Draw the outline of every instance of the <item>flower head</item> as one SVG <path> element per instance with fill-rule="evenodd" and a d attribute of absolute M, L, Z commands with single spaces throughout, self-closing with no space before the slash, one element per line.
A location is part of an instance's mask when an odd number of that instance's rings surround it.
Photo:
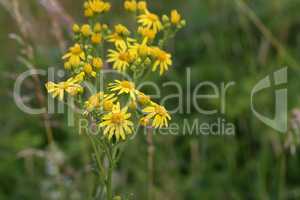
<path fill-rule="evenodd" d="M 102 39 L 102 37 L 100 33 L 93 33 L 91 37 L 91 41 L 93 44 L 97 44 L 101 43 Z"/>
<path fill-rule="evenodd" d="M 90 0 L 88 6 L 89 4 L 89 7 L 92 11 L 96 13 L 100 13 L 109 11 L 111 6 L 110 3 L 99 0 Z"/>
<path fill-rule="evenodd" d="M 127 46 L 116 46 L 117 50 L 113 50 L 111 49 L 107 51 L 109 51 L 108 58 L 107 62 L 109 63 L 113 63 L 113 68 L 119 71 L 125 71 L 130 64 L 133 60 L 134 59 L 134 55 L 128 50 Z"/>
<path fill-rule="evenodd" d="M 152 56 L 154 57 L 156 61 L 154 63 L 152 69 L 152 71 L 156 71 L 158 66 L 159 66 L 160 70 L 160 75 L 161 75 L 166 71 L 168 70 L 169 66 L 171 66 L 172 65 L 171 54 L 168 53 L 164 51 L 157 47 L 153 47 L 151 51 Z"/>
<path fill-rule="evenodd" d="M 54 98 L 58 97 L 61 102 L 64 98 L 64 92 L 66 92 L 70 94 L 72 96 L 74 96 L 83 91 L 83 90 L 82 86 L 77 83 L 81 81 L 82 80 L 78 78 L 80 77 L 74 77 L 76 78 L 71 78 L 64 82 L 56 83 L 50 81 L 45 85 L 47 90 L 52 96 Z"/>
<path fill-rule="evenodd" d="M 146 11 L 145 14 L 138 16 L 138 22 L 144 27 L 148 29 L 151 29 L 155 31 L 156 32 L 161 31 L 163 27 L 161 22 L 158 16 L 155 14 L 148 11 Z"/>
<path fill-rule="evenodd" d="M 110 84 L 109 87 L 112 92 L 118 92 L 118 95 L 125 94 L 129 94 L 132 99 L 134 100 L 136 99 L 135 95 L 137 91 L 136 91 L 134 83 L 129 81 L 124 80 L 124 81 L 115 80 L 115 82 Z"/>
<path fill-rule="evenodd" d="M 171 120 L 171 118 L 169 114 L 165 108 L 164 107 L 152 102 L 153 103 L 149 106 L 143 109 L 143 112 L 148 114 L 144 117 L 150 120 L 151 119 L 153 119 L 152 124 L 153 127 L 156 128 L 168 127 L 168 120 Z"/>
<path fill-rule="evenodd" d="M 134 0 L 127 0 L 124 2 L 124 6 L 125 10 L 127 10 L 133 12 L 137 10 L 137 2 Z"/>
<path fill-rule="evenodd" d="M 101 127 L 105 128 L 103 133 L 110 141 L 114 135 L 116 139 L 118 142 L 120 139 L 125 140 L 127 135 L 133 134 L 132 133 L 133 122 L 130 119 L 131 114 L 127 112 L 127 107 L 126 107 L 122 109 L 120 107 L 120 103 L 118 102 L 115 106 L 114 104 L 112 111 L 107 114 L 103 116 L 103 122 L 100 123 L 100 127 Z"/>
<path fill-rule="evenodd" d="M 120 46 L 124 47 L 126 46 L 126 42 L 130 42 L 134 41 L 133 39 L 128 37 L 130 35 L 130 31 L 124 25 L 120 24 L 114 26 L 114 32 L 110 34 L 107 38 L 107 41 L 115 44 L 115 46 Z"/>
<path fill-rule="evenodd" d="M 101 69 L 103 66 L 103 62 L 101 58 L 99 57 L 94 57 L 92 63 L 94 68 L 99 69 Z"/>
<path fill-rule="evenodd" d="M 92 33 L 92 31 L 90 25 L 86 24 L 84 24 L 81 28 L 81 33 L 86 37 L 90 36 Z"/>
<path fill-rule="evenodd" d="M 137 5 L 138 9 L 141 11 L 146 11 L 147 9 L 147 5 L 146 1 L 139 1 Z"/>
<path fill-rule="evenodd" d="M 99 109 L 103 107 L 104 102 L 110 101 L 113 102 L 117 99 L 113 94 L 104 94 L 102 91 L 91 96 L 85 103 L 85 107 L 88 112 L 90 112 L 94 110 L 95 109 Z"/>
<path fill-rule="evenodd" d="M 157 32 L 152 29 L 141 27 L 138 28 L 138 33 L 148 40 L 148 39 L 153 40 L 155 37 L 157 33 Z"/>
<path fill-rule="evenodd" d="M 80 45 L 76 43 L 73 47 L 70 48 L 68 53 L 63 56 L 63 59 L 68 59 L 69 64 L 73 66 L 77 66 L 79 65 L 81 61 L 85 60 L 85 54 L 83 50 L 82 50 Z"/>
<path fill-rule="evenodd" d="M 175 25 L 178 25 L 179 24 L 181 20 L 181 16 L 178 12 L 177 10 L 172 10 L 171 13 L 171 23 Z"/>

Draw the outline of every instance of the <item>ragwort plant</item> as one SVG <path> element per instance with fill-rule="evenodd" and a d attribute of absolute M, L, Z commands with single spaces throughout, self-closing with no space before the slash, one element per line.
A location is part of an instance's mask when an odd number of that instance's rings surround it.
<path fill-rule="evenodd" d="M 71 75 L 67 80 L 57 83 L 49 81 L 46 85 L 47 90 L 52 96 L 60 101 L 65 101 L 65 94 L 75 99 L 78 107 L 83 110 L 81 117 L 88 119 L 90 124 L 96 124 L 102 132 L 96 136 L 88 134 L 94 150 L 94 156 L 97 167 L 97 173 L 105 195 L 108 200 L 115 198 L 120 198 L 113 195 L 112 188 L 112 174 L 122 150 L 121 146 L 127 141 L 129 137 L 135 134 L 139 125 L 146 127 L 157 128 L 168 127 L 168 122 L 171 118 L 167 110 L 162 106 L 155 102 L 147 95 L 136 89 L 136 81 L 141 78 L 146 76 L 151 72 L 158 72 L 162 77 L 172 64 L 172 58 L 171 54 L 164 50 L 166 42 L 175 35 L 178 30 L 185 26 L 185 21 L 176 10 L 171 11 L 170 16 L 164 15 L 161 17 L 149 10 L 146 2 L 142 1 L 128 0 L 124 1 L 124 9 L 134 16 L 136 26 L 135 30 L 131 30 L 122 24 L 116 24 L 112 26 L 103 22 L 103 15 L 112 9 L 111 3 L 100 0 L 88 0 L 84 2 L 84 14 L 89 23 L 80 25 L 77 24 L 73 25 L 74 39 L 75 43 L 63 57 L 65 70 Z M 98 91 L 87 98 L 87 89 L 83 85 L 84 82 L 95 84 L 100 84 L 97 80 L 103 72 L 104 66 L 109 66 L 118 72 L 129 74 L 132 80 L 113 80 L 104 87 L 103 91 Z M 138 111 L 138 107 L 143 109 Z"/>

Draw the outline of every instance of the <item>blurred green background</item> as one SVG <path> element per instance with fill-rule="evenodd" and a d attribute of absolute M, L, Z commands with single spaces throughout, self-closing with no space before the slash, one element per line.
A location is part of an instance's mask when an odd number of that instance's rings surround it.
<path fill-rule="evenodd" d="M 187 21 L 187 25 L 168 46 L 173 55 L 174 65 L 165 78 L 153 77 L 159 85 L 170 80 L 178 81 L 186 91 L 186 80 L 183 76 L 187 68 L 191 68 L 192 74 L 191 87 L 195 88 L 200 81 L 211 81 L 217 84 L 233 81 L 237 84 L 229 90 L 226 99 L 226 113 L 221 116 L 236 126 L 234 136 L 195 135 L 190 136 L 154 135 L 155 146 L 153 179 L 154 183 L 153 197 L 160 200 L 239 199 L 300 199 L 300 165 L 298 145 L 299 106 L 300 44 L 300 0 L 294 0 L 201 0 L 154 0 L 150 2 L 152 10 L 161 14 L 167 13 L 174 8 L 178 9 Z M 1 110 L 0 115 L 1 134 L 0 145 L 0 199 L 52 199 L 86 199 L 92 190 L 95 177 L 91 172 L 91 150 L 88 141 L 77 133 L 75 129 L 69 129 L 63 114 L 50 115 L 51 128 L 54 135 L 55 146 L 48 147 L 45 125 L 45 116 L 29 115 L 18 109 L 13 99 L 13 89 L 16 76 L 32 67 L 21 58 L 29 59 L 36 68 L 46 69 L 50 66 L 62 66 L 61 56 L 64 48 L 71 44 L 71 36 L 68 31 L 72 21 L 83 22 L 81 8 L 83 1 L 62 0 L 58 1 L 40 0 L 0 0 L 0 76 L 1 80 L 0 91 Z M 256 119 L 250 109 L 250 94 L 254 85 L 264 77 L 282 67 L 288 67 L 288 102 L 289 128 L 286 133 L 277 132 Z M 142 133 L 134 140 L 130 141 L 114 175 L 115 192 L 127 198 L 143 200 L 148 198 L 147 140 Z M 41 76 L 39 80 L 27 79 L 22 89 L 23 100 L 29 105 L 37 107 L 46 103 L 37 99 L 37 83 L 45 84 L 47 76 Z M 255 107 L 271 117 L 274 112 L 274 87 L 256 97 Z M 195 118 L 203 122 L 213 122 L 221 115 L 201 116 L 193 107 L 191 113 L 173 115 L 173 121 L 183 127 L 184 118 L 192 123 Z M 219 102 L 212 100 L 202 100 L 199 104 L 206 109 L 219 108 Z M 123 13 L 118 11 L 110 14 L 110 21 L 124 20 Z M 166 95 L 171 92 L 169 88 L 162 88 L 162 94 Z M 14 38 L 22 37 L 27 45 L 23 45 Z M 114 0 L 113 7 L 121 6 L 122 1 Z M 179 103 L 174 100 L 167 103 L 170 108 Z M 46 89 L 41 88 L 44 95 Z M 184 105 L 188 103 L 185 98 Z"/>

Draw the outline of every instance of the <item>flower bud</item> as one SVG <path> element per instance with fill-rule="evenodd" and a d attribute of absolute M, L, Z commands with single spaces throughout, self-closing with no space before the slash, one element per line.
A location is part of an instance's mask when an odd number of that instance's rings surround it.
<path fill-rule="evenodd" d="M 88 74 L 91 74 L 93 70 L 91 65 L 87 63 L 87 64 L 84 65 L 84 72 Z"/>
<path fill-rule="evenodd" d="M 73 32 L 76 33 L 80 32 L 80 28 L 79 25 L 75 24 L 74 24 L 72 28 Z"/>

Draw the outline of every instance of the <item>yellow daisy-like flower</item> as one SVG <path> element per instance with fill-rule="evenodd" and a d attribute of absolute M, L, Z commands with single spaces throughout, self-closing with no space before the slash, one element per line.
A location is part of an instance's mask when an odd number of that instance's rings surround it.
<path fill-rule="evenodd" d="M 115 44 L 115 46 L 122 46 L 122 47 L 126 46 L 126 41 L 130 42 L 134 41 L 134 39 L 127 37 L 130 35 L 130 31 L 124 25 L 120 24 L 119 24 L 114 27 L 114 32 L 107 37 L 107 41 Z"/>
<path fill-rule="evenodd" d="M 115 44 L 115 46 L 120 46 L 124 47 L 125 46 L 126 48 L 126 43 L 124 39 L 124 37 L 123 37 L 117 33 L 113 33 L 111 34 L 107 37 L 107 41 Z"/>
<path fill-rule="evenodd" d="M 181 16 L 178 12 L 177 10 L 172 10 L 171 13 L 171 23 L 175 25 L 178 25 L 179 24 L 181 20 Z"/>
<path fill-rule="evenodd" d="M 153 103 L 149 106 L 143 109 L 143 112 L 148 114 L 144 117 L 147 119 L 153 119 L 152 124 L 153 127 L 156 128 L 168 127 L 168 120 L 171 120 L 171 118 L 169 114 L 165 108 L 164 107 L 152 102 Z"/>
<path fill-rule="evenodd" d="M 102 91 L 91 96 L 85 103 L 85 107 L 88 112 L 90 112 L 94 110 L 95 109 L 101 109 L 99 108 L 103 107 L 104 102 L 109 101 L 113 102 L 117 100 L 117 98 L 113 96 L 115 95 L 113 94 L 104 94 Z"/>
<path fill-rule="evenodd" d="M 130 30 L 129 32 L 128 28 L 121 24 L 119 24 L 114 27 L 115 28 L 115 32 L 122 35 L 126 36 L 130 35 Z"/>
<path fill-rule="evenodd" d="M 86 24 L 84 24 L 81 28 L 81 32 L 83 35 L 87 37 L 91 35 L 92 33 L 92 31 L 90 25 Z"/>
<path fill-rule="evenodd" d="M 144 1 L 139 1 L 137 6 L 140 11 L 144 11 L 147 10 L 147 3 Z"/>
<path fill-rule="evenodd" d="M 131 53 L 130 52 L 126 46 L 126 45 L 124 46 L 117 46 L 117 51 L 112 49 L 108 50 L 109 54 L 108 53 L 108 58 L 107 62 L 109 63 L 113 63 L 113 69 L 115 69 L 119 71 L 125 71 L 132 61 L 133 61 L 134 57 L 132 56 L 135 56 Z"/>
<path fill-rule="evenodd" d="M 144 40 L 141 44 L 139 43 L 134 43 L 134 44 L 129 46 L 129 50 L 134 57 L 139 57 L 137 56 L 144 57 L 150 55 L 151 51 L 151 46 L 150 48 L 147 44 L 147 40 L 145 38 Z"/>
<path fill-rule="evenodd" d="M 87 63 L 86 63 L 83 68 L 83 70 L 85 73 L 94 77 L 96 77 L 96 73 L 93 69 L 91 64 Z"/>
<path fill-rule="evenodd" d="M 133 124 L 132 120 L 131 122 L 130 120 L 131 114 L 127 112 L 128 107 L 126 107 L 122 109 L 120 107 L 120 103 L 118 102 L 115 106 L 114 104 L 112 111 L 107 114 L 103 116 L 103 123 L 102 121 L 99 126 L 104 128 L 104 132 L 103 133 L 110 141 L 114 135 L 116 139 L 118 142 L 120 139 L 125 140 L 127 135 L 128 135 L 132 134 Z"/>
<path fill-rule="evenodd" d="M 63 57 L 63 59 L 68 59 L 69 64 L 76 67 L 77 66 L 79 65 L 82 60 L 85 60 L 85 54 L 83 50 L 82 50 L 80 45 L 79 44 L 75 44 L 74 46 L 69 49 L 69 53 L 65 54 Z"/>
<path fill-rule="evenodd" d="M 101 43 L 102 39 L 102 37 L 100 33 L 93 33 L 91 38 L 91 42 L 94 44 L 97 44 Z"/>
<path fill-rule="evenodd" d="M 134 0 L 128 1 L 130 0 L 126 0 L 124 3 L 124 6 L 125 10 L 132 11 L 130 12 L 135 12 L 137 9 L 137 2 Z"/>
<path fill-rule="evenodd" d="M 101 69 L 103 66 L 103 62 L 101 58 L 99 57 L 94 57 L 92 61 L 93 67 L 97 69 Z"/>
<path fill-rule="evenodd" d="M 152 55 L 156 60 L 153 65 L 152 70 L 152 71 L 156 71 L 159 65 L 160 71 L 160 75 L 161 75 L 166 71 L 168 70 L 169 66 L 171 66 L 172 65 L 171 54 L 168 53 L 164 51 L 157 47 L 155 47 L 151 49 L 151 53 Z"/>
<path fill-rule="evenodd" d="M 59 99 L 59 100 L 63 101 L 64 97 L 64 92 L 66 92 L 73 96 L 74 96 L 83 91 L 83 87 L 77 83 L 80 81 L 82 81 L 76 77 L 75 78 L 71 78 L 64 82 L 56 83 L 50 81 L 45 85 L 48 93 L 50 93 L 54 99 L 55 98 L 58 97 Z"/>
<path fill-rule="evenodd" d="M 134 100 L 136 99 L 136 95 L 135 97 L 137 91 L 136 91 L 134 83 L 129 81 L 123 81 L 115 80 L 115 82 L 109 84 L 110 91 L 114 92 L 118 92 L 117 96 L 118 95 L 125 94 L 129 94 L 132 99 Z"/>
<path fill-rule="evenodd" d="M 146 11 L 145 14 L 138 16 L 138 22 L 144 27 L 148 29 L 151 29 L 155 31 L 156 32 L 161 31 L 163 27 L 161 22 L 158 16 L 157 15 L 152 13 L 148 11 Z"/>
<path fill-rule="evenodd" d="M 100 13 L 109 11 L 111 7 L 110 3 L 104 2 L 100 0 L 90 0 L 88 6 L 89 4 L 89 7 L 92 11 L 96 13 Z"/>
<path fill-rule="evenodd" d="M 156 33 L 157 34 L 154 30 L 142 27 L 139 27 L 138 29 L 138 33 L 148 40 L 150 40 L 148 39 L 152 40 L 156 37 Z"/>
<path fill-rule="evenodd" d="M 84 15 L 87 17 L 93 17 L 94 13 L 92 9 L 90 7 L 89 2 L 85 2 L 84 5 Z"/>

